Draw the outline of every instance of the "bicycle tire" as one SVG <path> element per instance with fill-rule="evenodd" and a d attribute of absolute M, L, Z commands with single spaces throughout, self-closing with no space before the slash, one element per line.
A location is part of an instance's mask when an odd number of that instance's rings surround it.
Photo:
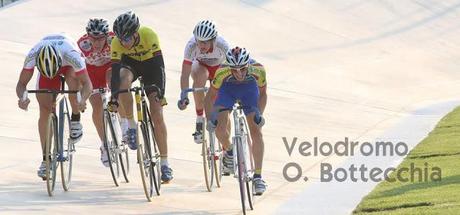
<path fill-rule="evenodd" d="M 138 143 L 138 147 L 137 151 L 139 168 L 140 168 L 140 173 L 142 181 L 143 188 L 146 198 L 150 203 L 153 195 L 153 179 L 153 167 L 151 161 L 150 153 L 148 152 L 147 145 L 149 141 L 148 131 L 146 130 L 147 128 L 145 122 L 141 122 L 139 127 L 142 134 L 143 143 L 140 142 L 139 135 L 137 135 Z"/>
<path fill-rule="evenodd" d="M 244 176 L 245 174 L 244 172 L 245 170 L 244 155 L 242 151 L 242 142 L 240 137 L 235 137 L 236 143 L 236 152 L 237 164 L 238 172 L 237 170 L 238 176 L 238 180 L 240 193 L 241 203 L 243 214 L 246 214 L 246 188 Z"/>
<path fill-rule="evenodd" d="M 222 180 L 223 162 L 223 152 L 222 147 L 218 141 L 216 145 L 216 138 L 214 132 L 208 132 L 209 134 L 209 140 L 212 157 L 214 164 L 214 173 L 217 187 L 220 188 L 222 185 Z"/>
<path fill-rule="evenodd" d="M 104 147 L 108 155 L 109 168 L 111 173 L 112 179 L 116 187 L 117 186 L 118 188 L 119 184 L 118 180 L 119 174 L 119 170 L 120 170 L 118 158 L 116 151 L 116 145 L 114 145 L 116 141 L 116 134 L 114 134 L 114 132 L 110 114 L 107 110 L 104 111 L 103 120 L 104 142 Z"/>
<path fill-rule="evenodd" d="M 56 115 L 53 113 L 48 116 L 48 124 L 46 136 L 45 151 L 46 174 L 46 179 L 47 191 L 49 196 L 53 196 L 55 187 L 56 177 L 57 166 L 58 164 L 57 160 L 58 144 Z"/>
<path fill-rule="evenodd" d="M 150 154 L 151 162 L 153 166 L 153 180 L 155 188 L 156 193 L 159 197 L 160 195 L 162 181 L 161 183 L 161 170 L 160 159 L 160 155 L 158 147 L 155 136 L 155 132 L 152 120 L 151 119 L 150 112 L 148 107 L 145 103 L 144 106 L 144 118 L 148 123 L 150 133 L 149 134 L 151 138 L 151 141 L 149 141 L 149 150 Z M 152 150 L 153 147 L 153 152 Z"/>
<path fill-rule="evenodd" d="M 59 117 L 58 121 L 59 121 L 58 125 L 59 137 L 59 146 L 62 147 L 62 152 L 60 160 L 61 178 L 62 186 L 65 191 L 67 191 L 70 189 L 72 174 L 73 154 L 75 150 L 74 145 L 71 141 L 69 137 L 70 127 L 70 117 L 66 100 L 64 99 L 61 104 L 59 108 Z"/>
<path fill-rule="evenodd" d="M 211 159 L 212 154 L 210 152 L 210 147 L 208 147 L 208 143 L 206 139 L 203 139 L 202 146 L 202 151 L 201 153 L 203 162 L 203 166 L 205 182 L 206 188 L 208 192 L 212 192 L 213 178 L 213 168 L 212 166 L 214 162 Z M 205 134 L 204 133 L 204 128 L 203 131 L 203 138 Z"/>

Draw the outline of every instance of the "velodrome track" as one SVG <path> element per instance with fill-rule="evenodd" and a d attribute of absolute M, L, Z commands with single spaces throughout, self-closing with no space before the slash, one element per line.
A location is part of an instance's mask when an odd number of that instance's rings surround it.
<path fill-rule="evenodd" d="M 237 214 L 241 212 L 236 180 L 226 177 L 223 187 L 211 193 L 205 191 L 200 153 L 201 148 L 192 142 L 191 134 L 194 128 L 194 112 L 192 108 L 180 112 L 175 105 L 179 95 L 179 80 L 184 47 L 197 20 L 209 18 L 216 21 L 219 32 L 233 45 L 245 46 L 267 69 L 269 101 L 266 111 L 264 177 L 269 185 L 267 193 L 256 199 L 254 214 L 281 213 L 288 207 L 290 212 L 320 214 L 347 214 L 352 210 L 346 189 L 337 189 L 332 202 L 325 198 L 318 204 L 293 198 L 309 188 L 322 195 L 317 183 L 320 162 L 325 161 L 338 166 L 346 159 L 342 157 L 302 157 L 295 148 L 292 158 L 288 154 L 281 137 L 298 137 L 300 141 L 311 141 L 314 136 L 326 141 L 339 141 L 346 137 L 357 140 L 372 140 L 397 127 L 400 133 L 419 133 L 422 138 L 442 115 L 456 105 L 460 90 L 459 53 L 460 43 L 459 0 L 435 1 L 431 0 L 375 1 L 352 0 L 308 1 L 256 0 L 252 1 L 118 0 L 88 1 L 24 0 L 0 10 L 0 64 L 2 68 L 0 83 L 0 153 L 0 214 L 90 214 Z M 15 88 L 25 55 L 32 45 L 47 33 L 66 32 L 76 39 L 83 34 L 87 19 L 95 17 L 105 17 L 112 23 L 116 16 L 130 8 L 140 17 L 141 24 L 152 27 L 160 37 L 167 73 L 166 95 L 170 104 L 164 110 L 169 134 L 169 155 L 175 178 L 173 183 L 162 187 L 162 195 L 147 203 L 144 196 L 137 166 L 132 158 L 130 182 L 114 188 L 109 170 L 104 168 L 99 161 L 99 142 L 88 110 L 83 116 L 85 137 L 77 146 L 71 191 L 63 192 L 58 184 L 54 198 L 48 197 L 45 184 L 35 174 L 41 159 L 37 127 L 38 105 L 33 98 L 28 113 L 18 109 Z M 299 163 L 311 181 L 290 183 L 283 178 L 282 169 L 290 161 Z M 410 115 L 430 118 L 423 129 L 407 126 L 396 126 Z M 432 112 L 413 112 L 418 109 L 450 101 L 448 108 L 435 108 Z M 332 212 L 328 211 L 335 204 L 348 206 Z M 36 84 L 32 80 L 28 89 L 34 88 Z"/>

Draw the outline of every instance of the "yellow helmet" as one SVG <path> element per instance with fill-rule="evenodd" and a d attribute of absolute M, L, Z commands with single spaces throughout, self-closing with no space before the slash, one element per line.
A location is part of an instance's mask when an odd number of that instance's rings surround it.
<path fill-rule="evenodd" d="M 40 48 L 36 57 L 36 65 L 41 74 L 42 75 L 50 79 L 54 78 L 58 73 L 58 72 L 61 67 L 62 63 L 60 55 L 57 49 L 51 44 L 47 44 Z"/>

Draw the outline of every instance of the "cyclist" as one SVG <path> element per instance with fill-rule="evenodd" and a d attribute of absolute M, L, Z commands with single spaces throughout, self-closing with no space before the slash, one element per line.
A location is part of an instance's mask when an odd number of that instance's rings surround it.
<path fill-rule="evenodd" d="M 64 76 L 67 84 L 70 90 L 78 90 L 81 86 L 81 101 L 78 103 L 75 95 L 69 95 L 72 110 L 70 126 L 70 138 L 76 143 L 82 138 L 82 126 L 80 122 L 80 112 L 86 108 L 86 102 L 90 95 L 92 90 L 92 85 L 86 70 L 84 59 L 73 40 L 65 34 L 52 34 L 45 37 L 30 50 L 25 60 L 16 88 L 16 92 L 19 99 L 18 104 L 19 108 L 26 110 L 30 102 L 30 99 L 23 100 L 21 99 L 32 76 L 35 66 L 39 71 L 37 86 L 38 89 L 60 90 L 61 87 L 60 76 Z M 53 103 L 51 94 L 35 94 L 39 104 L 39 110 L 40 114 L 38 122 L 38 127 L 43 155 L 43 160 L 37 172 L 38 176 L 42 178 L 46 178 L 45 149 L 45 144 L 48 116 L 52 111 Z"/>
<path fill-rule="evenodd" d="M 118 98 L 125 111 L 129 123 L 129 127 L 127 131 L 127 137 L 128 146 L 133 150 L 137 150 L 137 124 L 134 119 L 133 114 L 133 99 L 131 93 L 124 93 L 120 94 L 116 93 L 119 89 L 127 89 L 131 87 L 132 82 L 141 76 L 146 86 L 153 84 L 159 87 L 161 91 L 159 97 L 162 99 L 157 99 L 157 93 L 152 89 L 146 89 L 147 96 L 150 104 L 150 112 L 155 128 L 155 137 L 158 143 L 160 153 L 161 175 L 161 179 L 163 183 L 167 183 L 173 179 L 172 170 L 169 166 L 167 156 L 167 131 L 163 116 L 163 106 L 167 104 L 165 97 L 164 99 L 165 87 L 165 83 L 164 62 L 157 34 L 151 29 L 144 26 L 140 26 L 138 18 L 134 12 L 129 11 L 118 16 L 113 25 L 113 30 L 116 36 L 112 41 L 111 45 L 112 73 L 111 83 L 112 97 L 110 103 L 111 108 L 116 112 L 118 105 Z"/>
<path fill-rule="evenodd" d="M 265 68 L 262 65 L 251 59 L 249 53 L 243 48 L 235 47 L 227 52 L 226 57 L 226 61 L 216 73 L 215 77 L 212 82 L 212 86 L 209 92 L 211 98 L 218 96 L 214 104 L 214 108 L 212 120 L 208 124 L 216 129 L 216 136 L 225 151 L 223 160 L 224 168 L 224 173 L 228 174 L 233 171 L 233 147 L 230 141 L 230 132 L 228 128 L 229 118 L 229 111 L 224 111 L 220 112 L 219 110 L 225 108 L 232 108 L 236 100 L 240 100 L 244 107 L 244 112 L 247 118 L 248 125 L 253 145 L 253 153 L 255 165 L 255 172 L 253 181 L 256 195 L 262 195 L 266 189 L 266 185 L 262 178 L 262 166 L 264 150 L 264 143 L 261 128 L 264 123 L 264 118 L 262 117 L 267 101 Z"/>
<path fill-rule="evenodd" d="M 115 34 L 109 31 L 109 25 L 107 21 L 108 20 L 95 18 L 89 20 L 86 27 L 86 34 L 79 39 L 77 43 L 85 57 L 86 67 L 94 89 L 103 88 L 107 88 L 107 82 L 110 81 L 111 71 L 111 67 L 110 44 Z M 103 108 L 101 95 L 99 93 L 95 93 L 90 96 L 90 101 L 93 111 L 92 116 L 93 122 L 95 126 L 99 137 L 101 141 L 100 152 L 101 150 L 101 161 L 107 168 L 109 165 L 108 155 L 103 143 L 104 134 L 103 121 Z M 123 131 L 127 131 L 127 122 L 126 118 L 121 117 L 120 120 L 121 127 Z M 120 108 L 120 116 L 123 112 Z"/>
<path fill-rule="evenodd" d="M 184 59 L 182 64 L 181 83 L 181 89 L 183 90 L 189 88 L 189 77 L 192 76 L 194 88 L 200 88 L 205 86 L 207 80 L 212 80 L 216 71 L 225 60 L 225 54 L 229 48 L 228 44 L 224 38 L 217 35 L 217 30 L 214 23 L 208 20 L 204 20 L 197 23 L 194 29 L 192 38 L 188 42 L 185 48 L 184 55 Z M 196 132 L 193 134 L 195 143 L 201 143 L 203 137 L 202 132 L 204 123 L 203 110 L 205 106 L 204 103 L 205 96 L 204 92 L 194 92 L 194 99 L 197 118 L 196 119 Z M 189 102 L 188 98 L 186 97 L 180 99 L 178 103 L 179 109 L 184 110 Z"/>

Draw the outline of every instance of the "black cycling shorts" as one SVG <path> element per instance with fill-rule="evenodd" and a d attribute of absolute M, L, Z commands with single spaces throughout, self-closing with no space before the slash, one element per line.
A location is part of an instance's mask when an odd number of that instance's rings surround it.
<path fill-rule="evenodd" d="M 160 98 L 163 98 L 165 94 L 165 78 L 164 63 L 162 55 L 158 55 L 154 57 L 144 61 L 138 61 L 127 56 L 123 55 L 121 59 L 121 67 L 125 68 L 132 72 L 133 76 L 133 83 L 140 75 L 145 86 L 154 84 L 159 87 L 161 91 Z M 155 91 L 155 90 L 151 88 L 146 90 L 147 95 Z"/>

